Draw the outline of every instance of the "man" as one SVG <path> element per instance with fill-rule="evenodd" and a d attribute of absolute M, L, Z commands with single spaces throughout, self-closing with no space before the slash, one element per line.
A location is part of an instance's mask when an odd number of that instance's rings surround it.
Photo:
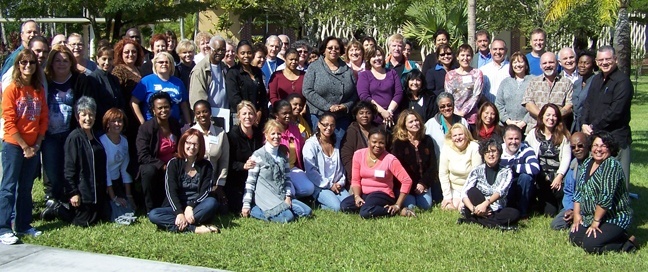
<path fill-rule="evenodd" d="M 525 93 L 521 104 L 526 108 L 530 115 L 529 122 L 528 121 L 526 132 L 529 133 L 531 129 L 535 127 L 536 123 L 536 119 L 540 110 L 545 104 L 552 103 L 556 105 L 560 108 L 561 114 L 564 120 L 567 115 L 571 113 L 572 107 L 572 100 L 573 86 L 572 82 L 557 74 L 557 63 L 555 54 L 551 52 L 545 52 L 540 59 L 543 75 L 531 79 Z"/>
<path fill-rule="evenodd" d="M 275 35 L 270 35 L 266 40 L 266 48 L 268 52 L 267 57 L 266 55 L 266 60 L 262 67 L 262 71 L 264 75 L 264 83 L 267 89 L 270 79 L 272 75 L 277 69 L 277 67 L 284 63 L 284 60 L 277 58 L 282 46 L 282 42 L 279 37 Z"/>
<path fill-rule="evenodd" d="M 67 43 L 67 39 L 64 34 L 56 34 L 52 39 L 50 46 L 53 47 L 54 45 L 61 44 L 66 45 Z"/>
<path fill-rule="evenodd" d="M 37 23 L 33 20 L 28 20 L 23 23 L 21 27 L 21 31 L 20 35 L 21 41 L 21 45 L 17 48 L 8 56 L 3 65 L 0 75 L 4 75 L 10 67 L 13 67 L 14 62 L 19 52 L 26 48 L 28 48 L 28 44 L 32 37 L 41 35 L 39 27 Z"/>
<path fill-rule="evenodd" d="M 566 229 L 571 226 L 573 219 L 573 209 L 574 203 L 573 198 L 575 190 L 577 174 L 580 167 L 582 167 L 582 162 L 589 156 L 591 143 L 589 141 L 587 135 L 581 132 L 575 132 L 570 139 L 570 144 L 572 151 L 573 158 L 570 164 L 569 169 L 565 175 L 564 186 L 563 190 L 564 194 L 562 202 L 564 208 L 561 211 L 552 221 L 550 225 L 552 229 L 557 230 Z"/>
<path fill-rule="evenodd" d="M 542 28 L 537 28 L 532 31 L 531 36 L 530 43 L 532 51 L 525 55 L 529 63 L 530 74 L 538 76 L 542 74 L 543 72 L 540 65 L 540 60 L 541 56 L 545 53 L 545 45 L 546 33 Z"/>
<path fill-rule="evenodd" d="M 500 85 L 503 80 L 510 77 L 509 70 L 509 62 L 506 58 L 507 49 L 505 41 L 496 38 L 491 45 L 490 53 L 492 56 L 492 60 L 479 68 L 482 72 L 484 77 L 484 88 L 482 92 L 491 102 L 494 102 Z"/>
<path fill-rule="evenodd" d="M 143 46 L 142 41 L 141 32 L 136 28 L 131 28 L 126 31 L 126 36 L 125 34 L 124 38 L 128 38 L 135 41 L 139 44 L 142 49 L 144 53 L 144 57 L 142 65 L 143 64 L 149 62 L 152 60 L 153 56 L 152 52 L 148 50 Z"/>
<path fill-rule="evenodd" d="M 471 66 L 474 68 L 480 68 L 487 64 L 491 62 L 493 57 L 489 48 L 490 41 L 491 37 L 488 31 L 484 30 L 481 30 L 476 32 L 476 44 L 478 49 L 471 62 Z"/>
<path fill-rule="evenodd" d="M 409 41 L 405 41 L 404 49 L 403 51 L 403 55 L 404 55 L 406 59 L 410 59 L 411 54 L 413 49 L 413 44 L 412 42 L 408 40 Z"/>
<path fill-rule="evenodd" d="M 617 158 L 620 162 L 623 168 L 626 179 L 626 185 L 629 190 L 631 137 L 631 130 L 629 124 L 631 117 L 630 107 L 634 92 L 633 86 L 629 76 L 620 71 L 617 66 L 617 57 L 614 48 L 610 46 L 603 46 L 598 49 L 596 57 L 596 63 L 601 72 L 593 76 L 589 91 L 583 107 L 583 115 L 581 119 L 583 133 L 590 135 L 594 132 L 602 130 L 610 132 L 618 142 L 620 149 Z"/>
<path fill-rule="evenodd" d="M 67 42 L 67 46 L 70 50 L 75 58 L 77 63 L 77 70 L 82 73 L 89 75 L 98 68 L 96 63 L 89 59 L 85 55 L 85 46 L 83 38 L 79 33 L 73 33 L 68 36 Z"/>
<path fill-rule="evenodd" d="M 219 36 L 213 36 L 210 41 L 211 52 L 208 58 L 205 58 L 195 65 L 190 74 L 189 101 L 192 107 L 197 100 L 207 100 L 212 107 L 230 109 L 226 92 L 225 79 L 225 75 L 227 71 L 227 66 L 222 60 L 225 54 L 226 40 Z M 235 108 L 237 105 L 231 105 Z"/>
<path fill-rule="evenodd" d="M 561 73 L 564 77 L 568 79 L 574 84 L 580 77 L 580 76 L 576 68 L 576 54 L 573 49 L 569 47 L 565 47 L 559 51 L 558 58 L 559 58 L 559 62 L 562 68 L 562 72 Z"/>
<path fill-rule="evenodd" d="M 413 61 L 408 61 L 408 60 L 403 53 L 404 43 L 405 38 L 400 34 L 393 34 L 387 39 L 388 43 L 389 55 L 385 60 L 385 68 L 390 69 L 394 69 L 401 78 L 401 83 L 404 84 L 405 79 L 408 73 L 409 73 L 413 70 L 420 70 L 417 63 Z"/>
<path fill-rule="evenodd" d="M 282 34 L 278 36 L 281 41 L 281 49 L 277 57 L 285 61 L 284 57 L 285 53 L 290 47 L 291 42 L 289 37 L 287 35 L 283 34 Z"/>
<path fill-rule="evenodd" d="M 501 167 L 509 167 L 512 171 L 513 177 L 507 198 L 509 202 L 508 206 L 516 208 L 520 213 L 521 218 L 528 218 L 528 210 L 530 202 L 533 196 L 532 194 L 535 187 L 534 182 L 534 176 L 540 172 L 540 167 L 534 151 L 527 143 L 522 141 L 522 130 L 518 127 L 514 125 L 509 125 L 505 127 L 505 132 L 503 137 L 504 143 L 502 144 L 504 152 L 502 152 L 500 163 Z"/>

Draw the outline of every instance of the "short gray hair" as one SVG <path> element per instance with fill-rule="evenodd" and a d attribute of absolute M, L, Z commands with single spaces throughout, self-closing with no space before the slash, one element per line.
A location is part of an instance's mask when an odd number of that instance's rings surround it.
<path fill-rule="evenodd" d="M 310 45 L 309 45 L 307 41 L 303 40 L 298 40 L 291 44 L 291 48 L 298 49 L 305 47 L 309 53 L 312 49 Z"/>
<path fill-rule="evenodd" d="M 442 99 L 446 98 L 450 99 L 453 104 L 455 103 L 454 95 L 448 92 L 442 92 L 437 96 L 436 103 L 438 107 L 441 100 Z"/>
<path fill-rule="evenodd" d="M 94 115 L 96 114 L 96 110 L 97 106 L 95 100 L 91 97 L 86 96 L 82 96 L 77 102 L 75 106 L 76 110 L 76 115 L 74 115 L 78 118 L 79 114 L 83 112 L 90 112 Z"/>
<path fill-rule="evenodd" d="M 606 46 L 602 46 L 596 51 L 599 52 L 612 52 L 612 55 L 615 56 L 616 56 L 616 51 L 613 46 L 608 45 L 604 45 Z"/>
<path fill-rule="evenodd" d="M 269 35 L 271 36 L 267 37 L 265 45 L 267 46 L 270 42 L 274 40 L 278 40 L 281 44 L 281 41 L 278 36 L 274 35 Z"/>
<path fill-rule="evenodd" d="M 215 48 L 215 44 L 217 41 L 221 41 L 225 44 L 227 43 L 225 39 L 222 37 L 218 35 L 216 35 L 210 38 L 209 44 L 210 48 L 214 49 Z"/>

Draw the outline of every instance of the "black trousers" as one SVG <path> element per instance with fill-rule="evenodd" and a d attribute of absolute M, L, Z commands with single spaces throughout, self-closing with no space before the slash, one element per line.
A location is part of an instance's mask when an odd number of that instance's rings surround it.
<path fill-rule="evenodd" d="M 492 211 L 491 215 L 485 217 L 481 217 L 473 215 L 470 210 L 466 207 L 464 207 L 464 213 L 466 216 L 466 220 L 469 222 L 480 224 L 486 227 L 495 228 L 501 226 L 508 226 L 516 224 L 519 219 L 519 213 L 517 209 L 509 207 L 502 208 L 501 210 L 496 211 Z M 486 200 L 485 196 L 475 187 L 468 190 L 467 194 L 470 201 L 474 205 L 478 205 L 482 203 Z"/>
<path fill-rule="evenodd" d="M 622 251 L 626 252 L 634 249 L 634 245 L 628 241 L 628 235 L 624 229 L 614 224 L 603 222 L 598 228 L 602 231 L 596 233 L 596 237 L 593 235 L 587 236 L 586 232 L 588 228 L 580 225 L 578 231 L 574 232 L 570 232 L 569 236 L 571 243 L 582 248 L 589 253 L 596 253 L 598 254 L 609 251 Z"/>
<path fill-rule="evenodd" d="M 357 207 L 355 204 L 354 194 L 344 199 L 341 203 L 341 209 L 343 212 L 354 213 L 359 211 L 361 217 L 365 219 L 380 217 L 385 216 L 390 216 L 388 209 L 383 206 L 388 205 L 393 205 L 396 203 L 396 199 L 384 193 L 380 192 L 375 192 L 368 194 L 364 194 L 360 197 L 366 202 L 360 207 Z"/>
<path fill-rule="evenodd" d="M 165 198 L 164 183 L 165 182 L 164 177 L 165 172 L 161 169 L 159 170 L 152 164 L 145 164 L 140 166 L 140 175 L 144 197 L 144 201 L 147 213 L 156 208 L 161 207 L 162 204 Z"/>
<path fill-rule="evenodd" d="M 540 211 L 546 216 L 555 217 L 562 208 L 562 201 L 564 194 L 562 186 L 560 190 L 554 190 L 550 188 L 552 180 L 548 181 L 546 180 L 545 175 L 541 173 L 541 174 L 537 176 L 536 182 L 537 188 L 537 193 L 538 203 Z"/>

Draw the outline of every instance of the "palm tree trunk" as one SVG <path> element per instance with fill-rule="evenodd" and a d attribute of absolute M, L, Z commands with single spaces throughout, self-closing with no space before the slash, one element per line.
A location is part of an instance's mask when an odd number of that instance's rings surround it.
<path fill-rule="evenodd" d="M 621 0 L 619 5 L 618 16 L 615 26 L 615 30 L 613 39 L 614 47 L 616 51 L 617 55 L 617 61 L 619 69 L 630 77 L 631 69 L 631 30 L 629 22 L 628 11 L 627 9 L 629 5 L 630 0 Z"/>
<path fill-rule="evenodd" d="M 468 33 L 467 32 L 468 38 L 468 43 L 472 48 L 476 49 L 475 39 L 476 25 L 476 0 L 468 0 L 468 11 L 467 9 L 468 17 L 468 23 L 467 27 Z"/>

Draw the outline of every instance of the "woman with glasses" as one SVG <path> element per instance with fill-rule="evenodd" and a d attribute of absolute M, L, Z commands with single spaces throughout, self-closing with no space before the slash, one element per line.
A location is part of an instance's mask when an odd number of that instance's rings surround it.
<path fill-rule="evenodd" d="M 468 125 L 466 120 L 460 116 L 454 114 L 454 98 L 451 93 L 443 92 L 438 95 L 436 102 L 438 109 L 438 113 L 432 118 L 428 120 L 425 124 L 427 135 L 431 136 L 435 144 L 435 150 L 437 158 L 439 157 L 439 153 L 445 142 L 445 135 L 449 132 L 451 127 L 456 123 L 460 123 L 467 127 Z"/>
<path fill-rule="evenodd" d="M 73 33 L 68 36 L 67 41 L 67 45 L 76 59 L 77 63 L 76 69 L 80 72 L 89 75 L 98 68 L 97 64 L 91 60 L 87 59 L 85 56 L 85 47 L 84 43 L 83 38 L 79 33 Z"/>
<path fill-rule="evenodd" d="M 438 95 L 445 90 L 445 77 L 448 71 L 455 70 L 458 66 L 454 60 L 454 56 L 451 47 L 446 44 L 442 44 L 437 47 L 436 54 L 437 62 L 434 67 L 428 70 L 426 74 L 426 83 L 428 91 Z"/>
<path fill-rule="evenodd" d="M 167 37 L 162 34 L 156 34 L 151 37 L 150 42 L 150 46 L 152 50 L 153 58 L 162 52 L 168 52 L 167 47 Z M 156 64 L 152 62 L 146 62 L 140 67 L 140 71 L 143 77 L 144 77 L 153 73 L 153 66 Z M 175 67 L 175 60 L 170 64 Z M 173 55 L 172 58 L 173 61 Z"/>

